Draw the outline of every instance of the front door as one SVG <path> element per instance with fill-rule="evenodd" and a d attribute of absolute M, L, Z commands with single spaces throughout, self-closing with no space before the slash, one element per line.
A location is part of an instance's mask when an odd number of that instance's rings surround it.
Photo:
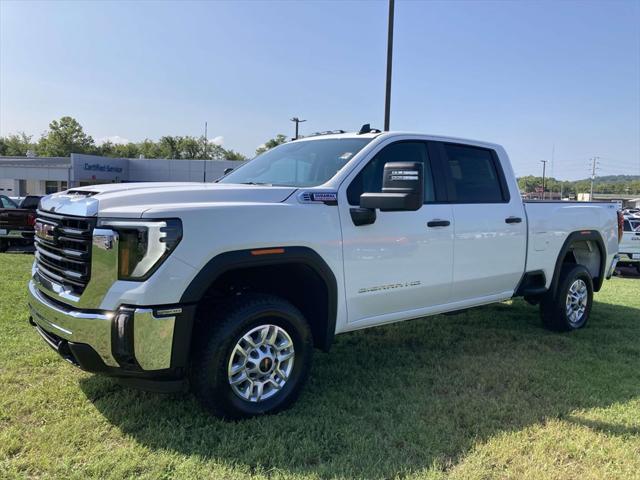
<path fill-rule="evenodd" d="M 417 141 L 397 141 L 381 147 L 359 172 L 354 172 L 345 182 L 340 192 L 339 206 L 343 238 L 344 268 L 348 322 L 356 327 L 382 323 L 419 316 L 427 308 L 447 303 L 450 297 L 453 259 L 453 239 L 454 223 L 451 205 L 437 202 L 445 193 L 435 179 L 426 142 Z M 418 211 L 378 212 L 375 222 L 369 225 L 355 226 L 350 210 L 359 205 L 360 193 L 381 191 L 384 163 L 396 161 L 421 162 L 425 163 L 425 203 Z"/>

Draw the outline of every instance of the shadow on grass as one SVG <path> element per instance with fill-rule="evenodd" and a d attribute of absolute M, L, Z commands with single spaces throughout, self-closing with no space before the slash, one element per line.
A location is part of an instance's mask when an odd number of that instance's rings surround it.
<path fill-rule="evenodd" d="M 389 478 L 428 468 L 447 469 L 475 445 L 501 432 L 518 430 L 545 419 L 569 417 L 574 409 L 607 406 L 615 402 L 625 402 L 640 395 L 640 309 L 596 302 L 589 327 L 570 334 L 553 334 L 540 328 L 537 310 L 518 300 L 511 305 L 499 304 L 451 317 L 441 316 L 338 336 L 331 354 L 316 354 L 311 380 L 295 407 L 278 415 L 231 423 L 209 417 L 190 396 L 164 396 L 127 389 L 106 378 L 90 377 L 82 380 L 82 389 L 99 411 L 112 423 L 150 449 L 160 449 L 241 467 L 244 471 L 273 470 L 326 477 L 353 476 L 371 478 Z M 592 425 L 606 432 L 618 432 L 614 426 Z"/>

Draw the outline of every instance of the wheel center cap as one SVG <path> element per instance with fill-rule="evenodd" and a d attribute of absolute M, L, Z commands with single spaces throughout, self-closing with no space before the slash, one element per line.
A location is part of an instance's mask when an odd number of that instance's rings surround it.
<path fill-rule="evenodd" d="M 273 361 L 270 357 L 265 357 L 260 361 L 259 366 L 260 371 L 264 373 L 268 373 L 271 369 L 273 365 Z"/>

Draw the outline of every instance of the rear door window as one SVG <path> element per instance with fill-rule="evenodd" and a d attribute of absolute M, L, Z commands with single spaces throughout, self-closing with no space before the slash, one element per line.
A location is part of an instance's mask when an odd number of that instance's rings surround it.
<path fill-rule="evenodd" d="M 508 202 L 509 198 L 507 187 L 495 152 L 489 149 L 457 144 L 443 143 L 444 167 L 448 180 L 451 199 L 454 203 L 497 203 Z"/>

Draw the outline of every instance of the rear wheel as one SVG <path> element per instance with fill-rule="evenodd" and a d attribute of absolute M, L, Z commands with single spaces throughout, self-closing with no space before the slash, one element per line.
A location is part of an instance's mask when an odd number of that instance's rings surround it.
<path fill-rule="evenodd" d="M 204 407 L 217 416 L 229 418 L 239 418 L 278 412 L 290 406 L 297 398 L 306 380 L 310 368 L 313 349 L 311 333 L 308 325 L 300 311 L 287 301 L 273 295 L 248 294 L 237 298 L 225 307 L 215 319 L 208 319 L 199 336 L 192 364 L 191 384 L 193 391 Z"/>
<path fill-rule="evenodd" d="M 593 283 L 589 272 L 584 266 L 571 264 L 564 266 L 561 272 L 555 295 L 549 292 L 543 297 L 540 306 L 541 316 L 545 327 L 555 331 L 570 331 L 584 327 L 588 321 L 593 301 Z"/>

